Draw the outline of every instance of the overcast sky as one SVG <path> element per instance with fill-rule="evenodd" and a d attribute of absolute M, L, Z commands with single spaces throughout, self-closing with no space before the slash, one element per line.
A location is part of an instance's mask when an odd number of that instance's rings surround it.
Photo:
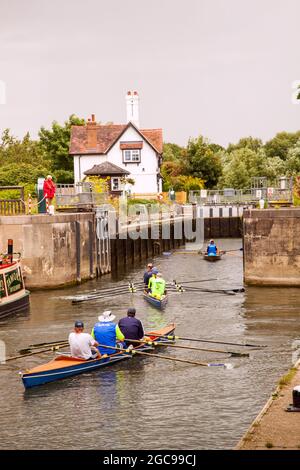
<path fill-rule="evenodd" d="M 292 83 L 300 78 L 300 0 L 45 0 L 0 0 L 0 78 L 6 85 L 6 104 L 0 104 L 0 131 L 8 127 L 20 137 L 28 130 L 35 137 L 41 125 L 49 126 L 54 119 L 62 123 L 72 112 L 86 118 L 93 112 L 101 122 L 125 123 L 125 95 L 127 90 L 138 90 L 140 97 L 140 120 L 142 128 L 163 127 L 164 140 L 184 145 L 190 136 L 195 137 L 201 133 L 213 141 L 225 145 L 247 135 L 268 139 L 281 130 L 294 131 L 300 129 L 300 106 L 292 103 Z"/>

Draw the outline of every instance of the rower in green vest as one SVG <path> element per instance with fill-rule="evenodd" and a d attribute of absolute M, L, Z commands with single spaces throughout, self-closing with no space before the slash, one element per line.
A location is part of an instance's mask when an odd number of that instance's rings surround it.
<path fill-rule="evenodd" d="M 152 286 L 151 295 L 152 296 L 160 300 L 164 295 L 165 293 L 166 282 L 165 281 L 163 278 L 161 273 L 156 274 L 156 278 L 153 282 Z"/>

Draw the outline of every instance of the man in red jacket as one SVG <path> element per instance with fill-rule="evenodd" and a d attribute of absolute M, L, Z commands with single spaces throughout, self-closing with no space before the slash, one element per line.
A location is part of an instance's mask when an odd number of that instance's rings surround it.
<path fill-rule="evenodd" d="M 51 204 L 52 206 L 52 201 L 55 195 L 56 187 L 52 179 L 52 175 L 48 175 L 44 182 L 43 188 L 43 192 L 44 196 L 48 201 L 48 208 Z"/>

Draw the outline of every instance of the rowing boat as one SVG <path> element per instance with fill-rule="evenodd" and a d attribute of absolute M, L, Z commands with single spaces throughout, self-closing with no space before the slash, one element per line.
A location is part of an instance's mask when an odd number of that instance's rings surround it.
<path fill-rule="evenodd" d="M 203 255 L 203 259 L 210 262 L 214 262 L 222 259 L 222 255 L 221 253 L 217 255 L 209 255 L 205 254 Z"/>
<path fill-rule="evenodd" d="M 83 373 L 92 371 L 100 368 L 112 365 L 117 362 L 130 359 L 133 357 L 131 352 L 121 351 L 110 355 L 106 355 L 99 359 L 89 360 L 80 359 L 65 355 L 60 355 L 49 362 L 20 373 L 25 389 L 27 389 L 66 378 Z M 158 330 L 146 334 L 152 341 L 154 340 L 161 345 L 167 340 L 161 337 L 162 335 L 166 336 L 172 334 L 175 330 L 176 325 L 174 323 Z M 142 344 L 132 349 L 140 351 L 150 351 L 154 349 L 154 346 L 147 344 Z"/>
<path fill-rule="evenodd" d="M 168 296 L 166 295 L 161 298 L 163 299 L 158 299 L 153 297 L 147 293 L 144 293 L 143 295 L 145 300 L 155 307 L 162 310 L 163 309 L 166 307 L 168 300 Z"/>

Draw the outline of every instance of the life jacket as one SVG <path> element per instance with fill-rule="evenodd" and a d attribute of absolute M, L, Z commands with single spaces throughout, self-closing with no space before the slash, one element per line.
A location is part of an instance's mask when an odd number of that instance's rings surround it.
<path fill-rule="evenodd" d="M 217 255 L 217 249 L 216 245 L 208 245 L 207 250 L 207 254 L 210 255 Z"/>
<path fill-rule="evenodd" d="M 152 291 L 154 283 L 155 283 L 156 279 L 157 278 L 153 276 L 155 275 L 152 275 L 149 280 L 148 284 L 148 288 Z"/>
<path fill-rule="evenodd" d="M 152 285 L 152 288 L 151 293 L 154 295 L 162 296 L 164 294 L 165 290 L 165 286 L 166 284 L 164 279 L 160 278 L 156 278 Z"/>
<path fill-rule="evenodd" d="M 116 345 L 116 325 L 112 322 L 97 322 L 94 327 L 94 336 L 96 341 L 101 344 L 108 346 L 115 347 Z M 100 347 L 98 347 L 100 353 L 103 354 L 109 354 L 107 355 L 113 354 L 118 351 L 111 349 Z"/>

